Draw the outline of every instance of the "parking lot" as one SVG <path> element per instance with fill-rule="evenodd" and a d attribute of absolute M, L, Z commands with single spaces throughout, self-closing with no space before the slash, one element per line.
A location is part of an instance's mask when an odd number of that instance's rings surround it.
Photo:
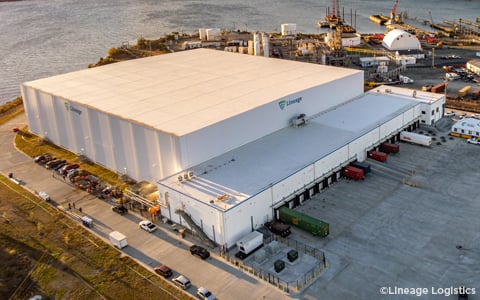
<path fill-rule="evenodd" d="M 449 137 L 448 133 L 422 128 L 423 133 L 432 135 L 434 139 L 431 148 L 401 143 L 399 153 L 390 155 L 385 163 L 370 161 L 373 170 L 364 181 L 342 180 L 296 209 L 330 223 L 330 235 L 323 240 L 296 229 L 292 236 L 325 251 L 328 264 L 327 271 L 304 293 L 305 299 L 391 299 L 395 295 L 384 295 L 379 292 L 381 287 L 427 288 L 428 294 L 423 293 L 421 299 L 457 299 L 457 294 L 446 297 L 444 288 L 463 286 L 476 289 L 480 293 L 480 275 L 478 264 L 480 257 L 480 234 L 479 230 L 480 198 L 478 191 L 480 146 L 469 144 L 464 140 Z M 401 295 L 399 299 L 419 299 L 414 295 Z M 476 294 L 468 299 L 480 299 Z"/>

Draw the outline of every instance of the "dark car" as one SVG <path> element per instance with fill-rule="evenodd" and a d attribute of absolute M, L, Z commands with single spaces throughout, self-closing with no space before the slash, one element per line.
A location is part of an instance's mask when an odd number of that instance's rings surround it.
<path fill-rule="evenodd" d="M 161 265 L 154 268 L 154 270 L 155 272 L 165 278 L 167 278 L 173 275 L 173 273 L 171 269 L 165 265 Z"/>
<path fill-rule="evenodd" d="M 43 154 L 38 156 L 37 155 L 34 159 L 34 162 L 38 163 L 46 157 L 44 156 L 50 156 L 47 154 Z"/>
<path fill-rule="evenodd" d="M 54 168 L 51 169 L 54 169 L 56 171 L 60 171 L 58 170 L 67 164 L 66 162 L 63 163 L 61 163 Z"/>
<path fill-rule="evenodd" d="M 120 214 L 121 215 L 128 213 L 128 209 L 125 207 L 121 205 L 117 205 L 112 207 L 112 211 L 113 211 Z"/>
<path fill-rule="evenodd" d="M 44 164 L 50 161 L 56 159 L 50 155 L 46 154 L 44 155 L 42 155 L 34 159 L 36 160 L 33 160 L 37 163 L 42 164 Z"/>
<path fill-rule="evenodd" d="M 77 164 L 68 164 L 66 165 L 59 170 L 59 173 L 63 175 L 67 173 L 70 170 L 79 168 L 79 165 Z"/>
<path fill-rule="evenodd" d="M 66 160 L 56 159 L 58 160 L 54 160 L 47 162 L 49 163 L 46 163 L 45 167 L 48 169 L 54 169 L 59 165 L 63 163 L 66 163 Z"/>
<path fill-rule="evenodd" d="M 190 253 L 195 256 L 197 256 L 202 259 L 207 259 L 210 255 L 209 251 L 202 247 L 197 245 L 192 245 L 190 248 Z"/>

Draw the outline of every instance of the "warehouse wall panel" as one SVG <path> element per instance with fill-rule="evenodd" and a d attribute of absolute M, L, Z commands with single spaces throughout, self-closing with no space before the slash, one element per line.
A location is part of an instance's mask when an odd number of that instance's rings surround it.
<path fill-rule="evenodd" d="M 20 87 L 22 97 L 24 100 L 24 104 L 25 112 L 30 131 L 36 134 L 38 134 L 40 126 L 40 122 L 38 114 L 39 106 L 38 99 L 35 94 L 35 90 L 29 87 L 22 84 Z"/>
<path fill-rule="evenodd" d="M 314 179 L 314 165 L 310 165 L 305 168 L 296 173 L 295 173 L 276 184 L 272 188 L 272 192 L 273 204 L 277 203 L 281 201 L 285 198 L 290 196 L 296 192 L 303 190 L 305 185 L 313 181 Z"/>
<path fill-rule="evenodd" d="M 346 161 L 350 158 L 349 149 L 348 145 L 346 145 L 331 153 L 315 163 L 314 165 L 316 178 L 320 178 L 329 173 L 333 170 L 337 168 L 342 163 Z"/>
<path fill-rule="evenodd" d="M 272 210 L 271 205 L 272 201 L 272 197 L 270 189 L 267 189 L 235 207 L 235 209 L 231 209 L 224 213 L 225 223 L 225 240 L 223 244 L 227 243 L 227 247 L 231 247 L 235 245 L 237 241 L 252 231 L 252 229 L 256 229 L 262 226 L 267 221 L 272 219 Z"/>
<path fill-rule="evenodd" d="M 381 139 L 392 134 L 393 133 L 403 126 L 403 115 L 399 115 L 397 116 L 391 120 L 385 123 L 380 126 L 380 135 Z"/>

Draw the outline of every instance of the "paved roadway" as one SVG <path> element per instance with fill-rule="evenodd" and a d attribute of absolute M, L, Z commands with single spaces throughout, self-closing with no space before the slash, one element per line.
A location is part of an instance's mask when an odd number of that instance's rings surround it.
<path fill-rule="evenodd" d="M 121 216 L 111 211 L 110 204 L 85 192 L 77 190 L 67 183 L 59 176 L 52 178 L 51 172 L 35 164 L 31 158 L 15 149 L 13 144 L 14 134 L 12 130 L 15 126 L 21 128 L 27 123 L 24 113 L 0 127 L 0 173 L 6 176 L 11 172 L 24 182 L 24 187 L 32 191 L 46 191 L 53 200 L 67 207 L 69 203 L 75 203 L 77 210 L 80 206 L 84 213 L 90 216 L 94 221 L 93 232 L 108 242 L 108 234 L 115 229 L 127 235 L 129 246 L 122 250 L 148 268 L 164 263 L 174 269 L 174 275 L 181 272 L 191 280 L 193 286 L 187 290 L 194 295 L 197 287 L 203 286 L 210 290 L 220 299 L 292 299 L 291 295 L 287 295 L 275 287 L 253 277 L 226 262 L 215 253 L 211 251 L 211 258 L 203 261 L 189 253 L 188 248 L 193 242 L 188 238 L 183 239 L 167 226 L 162 224 L 156 232 L 151 234 L 139 229 L 138 222 L 143 219 L 139 214 L 129 212 L 128 216 Z M 297 295 L 296 299 L 302 297 Z"/>

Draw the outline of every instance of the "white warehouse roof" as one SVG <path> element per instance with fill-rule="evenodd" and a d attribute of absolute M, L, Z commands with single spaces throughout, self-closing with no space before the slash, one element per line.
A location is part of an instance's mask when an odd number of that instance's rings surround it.
<path fill-rule="evenodd" d="M 272 185 L 277 183 L 308 165 L 334 152 L 368 132 L 400 115 L 420 103 L 399 93 L 395 94 L 370 92 L 363 96 L 339 106 L 308 121 L 307 125 L 297 128 L 287 127 L 262 138 L 205 162 L 190 169 L 195 175 L 193 180 L 180 183 L 177 179 L 178 173 L 157 182 L 203 202 L 208 203 L 222 210 L 228 210 Z M 214 201 L 223 194 L 231 195 L 226 201 Z"/>
<path fill-rule="evenodd" d="M 382 45 L 389 50 L 416 50 L 421 49 L 421 45 L 417 37 L 413 34 L 407 32 L 400 29 L 394 29 L 387 33 L 382 41 Z"/>
<path fill-rule="evenodd" d="M 252 56 L 207 49 L 192 50 L 122 62 L 27 82 L 22 84 L 69 101 L 73 104 L 83 105 L 175 135 L 180 136 L 193 132 L 296 92 L 333 81 L 358 72 L 357 70 L 284 60 Z M 210 51 L 216 51 L 214 56 Z"/>

